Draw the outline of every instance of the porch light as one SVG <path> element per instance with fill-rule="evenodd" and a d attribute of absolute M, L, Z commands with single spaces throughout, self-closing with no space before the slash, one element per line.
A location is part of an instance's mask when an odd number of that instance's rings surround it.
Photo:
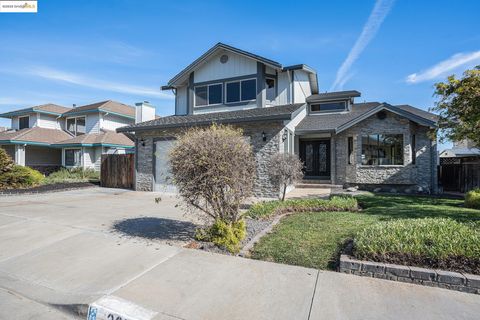
<path fill-rule="evenodd" d="M 283 132 L 282 137 L 282 142 L 283 142 L 287 139 L 288 135 L 288 131 L 286 128 Z"/>
<path fill-rule="evenodd" d="M 262 138 L 264 142 L 267 140 L 266 134 L 263 130 L 262 134 Z"/>
<path fill-rule="evenodd" d="M 141 138 L 140 142 L 143 147 L 145 147 L 145 142 L 144 138 Z"/>

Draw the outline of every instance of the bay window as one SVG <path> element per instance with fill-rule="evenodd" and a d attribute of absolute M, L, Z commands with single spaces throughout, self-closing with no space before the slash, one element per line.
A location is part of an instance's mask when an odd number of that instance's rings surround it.
<path fill-rule="evenodd" d="M 76 136 L 85 134 L 86 132 L 86 121 L 85 117 L 77 117 L 73 118 L 67 118 L 66 121 L 66 130 L 72 134 Z"/>
<path fill-rule="evenodd" d="M 368 135 L 362 136 L 362 165 L 403 165 L 403 134 L 374 134 L 372 135 Z"/>

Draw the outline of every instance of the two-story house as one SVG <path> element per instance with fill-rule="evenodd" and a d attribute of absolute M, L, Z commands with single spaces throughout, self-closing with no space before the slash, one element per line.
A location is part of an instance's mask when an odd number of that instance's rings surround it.
<path fill-rule="evenodd" d="M 69 168 L 77 167 L 100 170 L 101 155 L 107 153 L 124 153 L 134 149 L 133 141 L 124 134 L 114 132 L 117 128 L 136 123 L 136 117 L 138 122 L 154 119 L 155 115 L 155 109 L 147 103 L 139 103 L 137 108 L 110 100 L 78 107 L 68 108 L 53 104 L 46 104 L 0 114 L 0 117 L 11 119 L 11 129 L 0 133 L 0 144 L 14 160 L 16 164 L 29 166 L 46 173 L 56 170 L 61 166 Z"/>
<path fill-rule="evenodd" d="M 349 91 L 319 93 L 316 71 L 303 64 L 284 66 L 274 61 L 224 44 L 218 43 L 175 76 L 162 89 L 172 91 L 175 95 L 175 115 L 165 117 L 120 128 L 116 132 L 132 133 L 136 138 L 136 189 L 141 190 L 174 190 L 168 178 L 169 172 L 167 154 L 176 136 L 189 127 L 223 123 L 241 127 L 252 144 L 256 159 L 257 179 L 255 185 L 255 196 L 274 197 L 279 194 L 279 186 L 272 185 L 268 178 L 267 165 L 272 155 L 277 152 L 296 153 L 305 163 L 305 178 L 328 184 L 354 185 L 362 188 L 395 192 L 435 192 L 437 184 L 436 171 L 436 142 L 428 133 L 436 127 L 436 115 L 408 105 L 392 105 L 385 102 L 355 102 L 361 92 Z"/>

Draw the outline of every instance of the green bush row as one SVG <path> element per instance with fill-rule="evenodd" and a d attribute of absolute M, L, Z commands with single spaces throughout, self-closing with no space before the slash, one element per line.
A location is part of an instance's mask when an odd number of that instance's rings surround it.
<path fill-rule="evenodd" d="M 249 209 L 246 215 L 255 219 L 265 219 L 285 212 L 328 211 L 354 211 L 358 210 L 358 203 L 355 198 L 348 196 L 332 196 L 329 200 L 319 199 L 302 199 L 294 200 L 294 199 L 283 201 L 276 201 L 260 202 L 252 205 Z"/>
<path fill-rule="evenodd" d="M 439 218 L 426 218 L 422 219 L 402 219 L 374 224 L 366 228 L 355 237 L 354 253 L 357 258 L 364 259 L 394 256 L 419 257 L 430 259 L 445 259 L 451 257 L 464 257 L 474 259 L 480 258 L 480 232 L 476 230 L 468 225 L 457 222 L 451 219 Z"/>
<path fill-rule="evenodd" d="M 72 168 L 70 169 L 62 168 L 57 171 L 52 173 L 46 177 L 44 184 L 62 183 L 83 182 L 94 180 L 97 181 L 99 180 L 99 172 L 94 171 L 93 169 Z"/>
<path fill-rule="evenodd" d="M 32 187 L 40 184 L 44 181 L 45 177 L 39 172 L 31 168 L 17 165 L 13 165 L 10 170 L 0 173 L 0 189 L 12 189 Z"/>
<path fill-rule="evenodd" d="M 480 209 L 480 188 L 478 188 L 467 192 L 467 193 L 465 197 L 465 206 L 470 208 L 479 209 Z"/>

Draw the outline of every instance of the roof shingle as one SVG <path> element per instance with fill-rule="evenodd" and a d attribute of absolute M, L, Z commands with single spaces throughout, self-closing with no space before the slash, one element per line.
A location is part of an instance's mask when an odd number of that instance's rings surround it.
<path fill-rule="evenodd" d="M 110 100 L 106 100 L 108 101 L 104 101 L 88 105 L 81 106 L 71 109 L 63 114 L 66 116 L 81 113 L 87 111 L 104 111 L 111 112 L 127 116 L 133 118 L 135 117 L 135 108 L 131 106 L 118 102 Z"/>
<path fill-rule="evenodd" d="M 133 147 L 134 145 L 133 141 L 123 134 L 112 131 L 103 130 L 103 131 L 99 133 L 89 134 L 80 135 L 69 139 L 58 142 L 54 144 L 59 146 L 64 145 L 115 145 L 128 146 Z"/>
<path fill-rule="evenodd" d="M 37 143 L 52 144 L 64 140 L 72 138 L 69 134 L 64 131 L 56 129 L 50 129 L 38 127 L 34 127 L 32 128 L 28 128 L 16 131 L 8 131 L 0 132 L 0 141 L 13 141 L 32 142 Z"/>

